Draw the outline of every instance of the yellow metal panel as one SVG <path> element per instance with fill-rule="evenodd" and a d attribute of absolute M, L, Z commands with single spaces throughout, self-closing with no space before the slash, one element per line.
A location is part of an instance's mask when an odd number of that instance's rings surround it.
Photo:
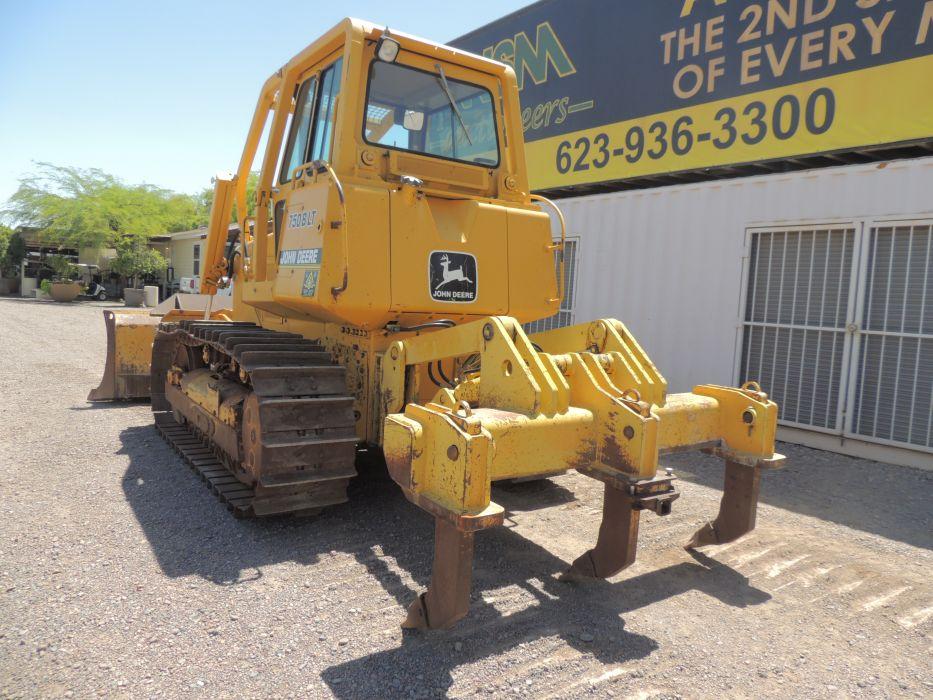
<path fill-rule="evenodd" d="M 777 404 L 767 399 L 767 395 L 753 390 L 744 390 L 713 385 L 695 386 L 693 393 L 714 398 L 719 402 L 719 432 L 726 447 L 741 455 L 757 456 L 769 458 L 774 452 L 777 418 Z"/>
<path fill-rule="evenodd" d="M 117 356 L 117 372 L 118 380 L 121 375 L 147 375 L 149 366 L 154 330 L 160 320 L 155 317 L 130 314 L 115 314 L 115 325 Z"/>
<path fill-rule="evenodd" d="M 214 191 L 207 239 L 205 248 L 201 250 L 201 293 L 215 294 L 221 278 L 227 273 L 225 255 L 229 226 L 229 220 L 235 194 L 235 178 L 231 175 L 217 175 L 214 182 Z"/>
<path fill-rule="evenodd" d="M 510 208 L 508 212 L 508 256 L 509 314 L 524 323 L 554 315 L 560 308 L 554 262 L 554 253 L 551 248 L 550 217 L 541 211 Z"/>
<path fill-rule="evenodd" d="M 580 408 L 571 408 L 566 412 L 550 418 L 541 415 L 530 417 L 517 413 L 490 408 L 476 410 L 473 415 L 479 418 L 483 427 L 492 435 L 495 448 L 490 473 L 492 480 L 527 477 L 554 473 L 592 464 L 596 461 L 596 445 L 591 433 L 595 419 L 591 411 Z"/>
<path fill-rule="evenodd" d="M 281 230 L 275 264 L 277 268 L 274 284 L 275 301 L 300 311 L 314 311 L 328 295 L 335 282 L 334 274 L 339 273 L 342 256 L 342 237 L 339 229 L 331 229 L 331 221 L 343 224 L 339 203 L 326 175 L 318 181 L 311 178 L 305 179 L 303 173 L 284 189 L 289 192 L 287 205 L 281 218 Z M 328 269 L 332 274 L 325 279 L 322 273 L 322 264 L 325 258 L 329 261 L 333 257 L 338 264 L 330 265 Z M 313 276 L 307 280 L 313 282 L 312 286 L 305 285 L 309 272 Z"/>
<path fill-rule="evenodd" d="M 493 187 L 494 183 L 489 170 L 410 152 L 391 150 L 387 152 L 388 173 L 399 178 L 415 173 L 430 186 L 439 186 L 450 185 L 475 191 L 476 195 L 491 196 L 495 194 Z"/>
<path fill-rule="evenodd" d="M 430 311 L 438 314 L 471 315 L 492 315 L 505 313 L 508 309 L 508 269 L 506 211 L 504 207 L 468 200 L 455 201 L 428 196 L 411 196 L 402 189 L 391 192 L 390 199 L 392 238 L 391 247 L 392 310 L 397 312 L 414 311 Z M 436 251 L 466 252 L 476 258 L 476 298 L 473 302 L 439 301 L 433 300 L 429 271 L 429 256 Z"/>
<path fill-rule="evenodd" d="M 665 405 L 657 409 L 656 413 L 662 422 L 659 438 L 659 449 L 663 451 L 676 451 L 685 447 L 708 444 L 720 440 L 720 427 L 719 404 L 716 399 L 688 393 L 668 395 Z"/>
<path fill-rule="evenodd" d="M 490 504 L 490 480 L 488 476 L 490 453 L 490 437 L 487 431 L 478 430 L 473 434 L 457 425 L 441 407 L 409 405 L 403 417 L 395 416 L 386 425 L 387 438 L 397 437 L 387 455 L 391 467 L 399 453 L 404 454 L 404 445 L 408 445 L 411 452 L 407 482 L 411 491 L 425 495 L 443 508 L 460 513 L 481 512 Z"/>

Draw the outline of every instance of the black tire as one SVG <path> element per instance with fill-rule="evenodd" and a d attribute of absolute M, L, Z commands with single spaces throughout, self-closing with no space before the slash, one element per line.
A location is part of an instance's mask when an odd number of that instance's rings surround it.
<path fill-rule="evenodd" d="M 108 297 L 106 291 L 103 291 L 103 290 L 98 293 L 96 298 L 100 301 L 106 301 Z"/>

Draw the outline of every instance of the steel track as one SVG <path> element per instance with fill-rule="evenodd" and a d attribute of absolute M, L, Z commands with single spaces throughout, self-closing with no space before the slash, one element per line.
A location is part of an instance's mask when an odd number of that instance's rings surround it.
<path fill-rule="evenodd" d="M 185 321 L 160 326 L 153 349 L 153 408 L 157 429 L 237 517 L 316 512 L 322 508 L 346 501 L 346 488 L 355 471 L 356 438 L 352 396 L 347 394 L 345 368 L 334 364 L 324 349 L 299 335 L 267 330 L 253 324 L 203 321 Z M 228 426 L 186 397 L 177 387 L 167 384 L 166 375 L 179 356 L 186 356 L 191 371 L 205 354 L 210 356 L 210 367 L 218 367 L 218 376 L 237 379 L 249 392 L 240 408 L 237 427 Z M 216 437 L 224 433 L 225 442 Z"/>

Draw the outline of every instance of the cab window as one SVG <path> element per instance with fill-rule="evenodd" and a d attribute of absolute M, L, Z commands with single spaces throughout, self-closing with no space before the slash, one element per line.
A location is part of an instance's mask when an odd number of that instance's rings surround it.
<path fill-rule="evenodd" d="M 286 146 L 283 152 L 282 167 L 279 178 L 280 183 L 285 183 L 290 180 L 295 169 L 304 164 L 317 160 L 330 161 L 332 152 L 334 123 L 334 112 L 340 88 L 342 59 L 338 59 L 318 76 L 311 77 L 300 86 Z"/>
<path fill-rule="evenodd" d="M 331 157 L 334 123 L 334 110 L 336 106 L 336 101 L 340 91 L 342 60 L 341 58 L 323 72 L 321 80 L 321 88 L 316 120 L 313 145 L 309 161 L 320 160 L 329 161 Z"/>
<path fill-rule="evenodd" d="M 305 155 L 307 151 L 316 94 L 317 77 L 312 77 L 304 82 L 299 89 L 289 135 L 283 157 L 279 180 L 281 184 L 290 181 L 292 174 L 296 168 L 306 162 Z"/>
<path fill-rule="evenodd" d="M 423 71 L 397 64 L 374 61 L 370 69 L 364 135 L 365 140 L 371 144 L 494 168 L 499 165 L 499 150 L 492 94 L 485 88 L 448 77 L 438 63 L 437 72 Z"/>

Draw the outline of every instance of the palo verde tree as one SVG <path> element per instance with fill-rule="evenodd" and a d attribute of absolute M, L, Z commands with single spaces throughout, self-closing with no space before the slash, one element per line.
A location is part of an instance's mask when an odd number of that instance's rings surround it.
<path fill-rule="evenodd" d="M 21 179 L 19 188 L 0 212 L 7 220 L 38 230 L 44 241 L 77 248 L 111 247 L 118 249 L 112 270 L 138 283 L 139 278 L 165 269 L 166 261 L 162 255 L 148 247 L 148 240 L 155 235 L 193 229 L 206 223 L 207 217 L 198 198 L 177 193 L 150 185 L 128 185 L 101 170 L 61 167 L 48 163 L 37 163 L 37 172 Z"/>
<path fill-rule="evenodd" d="M 0 213 L 10 222 L 39 230 L 45 241 L 73 247 L 115 247 L 128 236 L 140 237 L 144 242 L 154 235 L 191 229 L 207 222 L 197 198 L 176 193 L 150 185 L 129 185 L 98 169 L 84 169 L 56 166 L 49 163 L 37 163 L 37 172 L 21 178 L 19 187 Z"/>
<path fill-rule="evenodd" d="M 253 171 L 248 174 L 246 191 L 247 209 L 246 216 L 252 216 L 255 214 L 256 204 L 256 192 L 259 180 L 259 172 Z M 214 192 L 213 186 L 203 189 L 198 197 L 199 210 L 205 221 L 209 219 L 211 207 L 213 202 Z M 231 211 L 231 223 L 237 223 L 237 211 Z"/>

